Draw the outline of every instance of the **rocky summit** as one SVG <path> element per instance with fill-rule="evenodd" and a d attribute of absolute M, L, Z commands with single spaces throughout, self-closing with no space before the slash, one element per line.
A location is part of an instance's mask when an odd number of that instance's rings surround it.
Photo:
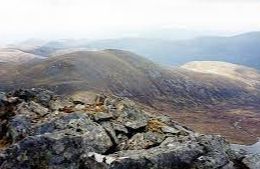
<path fill-rule="evenodd" d="M 129 99 L 113 96 L 97 95 L 96 97 L 85 102 L 81 99 L 71 98 L 67 98 L 53 94 L 53 92 L 42 89 L 28 89 L 26 90 L 18 90 L 8 93 L 0 93 L 0 168 L 3 169 L 137 169 L 141 168 L 162 169 L 260 169 L 260 155 L 254 154 L 247 154 L 233 150 L 227 141 L 220 136 L 206 135 L 197 133 L 179 124 L 166 116 L 153 115 L 143 111 L 141 107 L 137 105 Z"/>

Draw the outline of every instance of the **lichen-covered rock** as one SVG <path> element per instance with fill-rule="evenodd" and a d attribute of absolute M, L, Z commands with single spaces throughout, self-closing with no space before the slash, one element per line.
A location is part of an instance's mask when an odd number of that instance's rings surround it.
<path fill-rule="evenodd" d="M 242 169 L 245 167 L 252 169 L 259 168 L 259 156 L 246 155 L 238 154 L 231 149 L 228 142 L 219 136 L 203 135 L 196 133 L 189 129 L 175 122 L 171 118 L 164 116 L 157 116 L 149 114 L 143 111 L 131 101 L 127 99 L 114 96 L 110 97 L 99 95 L 93 99 L 93 103 L 86 103 L 58 96 L 51 92 L 43 89 L 27 89 L 12 92 L 7 94 L 3 93 L 0 94 L 0 139 L 1 146 L 0 151 L 0 168 L 3 169 L 118 169 L 142 169 L 146 168 L 157 169 Z"/>
<path fill-rule="evenodd" d="M 30 101 L 29 104 L 30 110 L 38 115 L 43 117 L 44 116 L 48 114 L 49 112 L 48 108 L 46 108 L 37 103 L 33 101 Z"/>
<path fill-rule="evenodd" d="M 112 125 L 113 123 L 113 127 L 116 132 L 121 133 L 128 134 L 128 130 L 127 129 L 124 125 L 117 123 L 113 122 Z"/>
<path fill-rule="evenodd" d="M 141 112 L 141 111 L 134 108 L 124 108 L 120 113 L 118 119 L 118 121 L 122 122 L 126 127 L 133 130 L 137 130 L 141 128 L 146 126 L 149 118 L 148 115 L 145 114 Z"/>
<path fill-rule="evenodd" d="M 0 95 L 0 118 L 3 119 L 13 115 L 14 107 L 14 106 L 20 102 L 18 98 L 13 96 L 11 96 L 11 97 L 6 94 L 1 92 Z"/>
<path fill-rule="evenodd" d="M 181 143 L 177 142 L 173 142 L 167 138 L 163 144 L 149 149 L 131 150 L 120 151 L 110 155 L 104 156 L 101 163 L 105 164 L 99 169 L 108 168 L 110 169 L 133 168 L 139 169 L 144 168 L 160 168 L 179 169 L 192 167 L 191 166 L 194 158 L 198 157 L 203 151 L 203 147 L 198 144 L 199 143 L 187 142 Z M 101 160 L 97 159 L 98 156 L 92 156 L 89 153 L 86 159 L 85 157 L 85 167 L 91 164 L 88 159 L 92 159 L 91 163 L 100 163 Z"/>
<path fill-rule="evenodd" d="M 242 161 L 245 166 L 249 169 L 259 169 L 260 167 L 260 154 L 253 154 L 255 155 L 250 154 L 252 155 L 247 155 Z"/>
<path fill-rule="evenodd" d="M 96 112 L 94 113 L 90 113 L 90 114 L 93 118 L 94 121 L 102 121 L 107 120 L 113 118 L 113 115 L 111 113 L 103 112 Z"/>
<path fill-rule="evenodd" d="M 133 150 L 148 149 L 148 148 L 156 146 L 160 144 L 165 139 L 165 135 L 164 135 L 160 133 L 153 132 L 147 131 L 149 132 L 142 133 L 138 133 L 133 136 L 128 140 L 127 141 L 121 148 L 123 150 Z"/>
<path fill-rule="evenodd" d="M 8 122 L 7 128 L 6 137 L 10 139 L 11 139 L 12 143 L 14 143 L 24 138 L 29 135 L 29 131 L 31 123 L 30 122 L 28 118 L 23 115 L 17 115 L 10 119 L 9 124 Z"/>
<path fill-rule="evenodd" d="M 5 111 L 4 107 L 5 107 L 4 101 L 6 100 L 6 96 L 5 93 L 1 92 L 0 93 L 0 117 L 4 115 Z"/>
<path fill-rule="evenodd" d="M 24 139 L 10 147 L 3 153 L 5 157 L 6 156 L 4 165 L 1 167 L 8 168 L 17 168 L 21 169 L 25 166 L 30 167 L 34 166 L 34 163 L 40 163 L 35 165 L 40 168 L 42 164 L 48 166 L 52 168 L 62 168 L 66 166 L 75 166 L 75 168 L 79 167 L 79 157 L 84 153 L 92 151 L 104 153 L 112 146 L 112 142 L 110 138 L 107 134 L 102 126 L 92 121 L 85 115 L 81 113 L 74 113 L 59 118 L 49 122 L 36 127 L 31 133 L 31 136 Z"/>
<path fill-rule="evenodd" d="M 32 100 L 43 105 L 47 107 L 52 99 L 54 95 L 54 93 L 48 90 L 46 90 L 38 88 L 33 88 L 31 89 L 25 89 L 17 90 L 12 93 L 13 96 L 22 99 L 27 102 L 28 101 Z"/>

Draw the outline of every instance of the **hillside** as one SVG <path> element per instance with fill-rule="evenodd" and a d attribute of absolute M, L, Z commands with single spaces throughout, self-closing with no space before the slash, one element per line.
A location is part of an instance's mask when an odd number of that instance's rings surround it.
<path fill-rule="evenodd" d="M 19 49 L 11 48 L 0 48 L 0 62 L 7 62 L 22 63 L 30 61 L 33 59 L 38 59 L 42 58 L 41 56 L 29 53 L 26 52 Z"/>
<path fill-rule="evenodd" d="M 195 61 L 184 64 L 180 67 L 197 72 L 206 73 L 223 76 L 236 80 L 238 80 L 247 84 L 252 88 L 252 90 L 260 89 L 260 71 L 252 68 L 240 65 L 233 64 L 225 62 L 209 61 Z"/>
<path fill-rule="evenodd" d="M 8 66 L 10 71 L 3 72 L 0 78 L 1 84 L 1 90 L 10 90 L 14 88 L 21 87 L 29 88 L 34 87 L 43 87 L 48 88 L 61 94 L 74 95 L 80 92 L 101 92 L 109 94 L 114 94 L 135 100 L 144 105 L 165 114 L 171 115 L 183 123 L 188 125 L 193 128 L 203 132 L 210 132 L 223 135 L 236 142 L 253 142 L 260 134 L 257 130 L 259 127 L 259 106 L 260 100 L 259 91 L 255 89 L 249 89 L 249 84 L 240 80 L 216 74 L 209 74 L 192 71 L 182 68 L 165 68 L 158 65 L 133 53 L 119 50 L 105 50 L 101 51 L 79 51 L 32 62 L 16 66 L 12 65 Z M 249 123 L 240 127 L 234 127 L 234 123 L 240 122 L 241 119 L 245 119 L 240 124 Z M 198 117 L 201 120 L 193 120 Z M 217 127 L 222 124 L 222 128 Z M 243 133 L 243 137 L 239 136 Z M 235 112 L 238 115 L 234 116 Z"/>
<path fill-rule="evenodd" d="M 214 115 L 214 113 L 205 117 L 205 114 L 201 113 L 197 113 L 196 120 L 194 120 L 194 116 L 190 113 L 186 113 L 187 116 L 181 115 L 179 120 L 188 124 L 194 128 L 198 128 L 201 131 L 205 131 L 209 133 L 213 132 L 222 128 L 222 134 L 226 133 L 225 135 L 229 137 L 235 134 L 223 127 L 223 120 L 224 121 L 229 122 L 228 126 L 235 129 L 234 132 L 238 128 L 242 129 L 243 128 L 245 129 L 245 126 L 247 126 L 249 130 L 242 131 L 241 136 L 246 133 L 252 136 L 257 134 L 259 130 L 257 128 L 259 121 L 259 117 L 260 119 L 259 113 L 255 113 L 251 111 L 246 110 L 231 109 L 231 110 L 222 112 L 221 115 Z M 260 75 L 258 70 L 247 67 L 241 65 L 237 65 L 224 62 L 208 61 L 193 61 L 181 66 L 182 68 L 193 71 L 215 76 L 216 75 L 222 76 L 231 79 L 242 82 L 247 84 L 247 89 L 259 93 L 260 89 Z M 207 123 L 209 124 L 207 130 L 199 125 L 199 123 Z M 194 121 L 199 121 L 200 121 L 197 125 Z M 211 115 L 211 118 L 207 117 Z"/>
<path fill-rule="evenodd" d="M 19 84 L 32 85 L 36 86 L 47 85 L 54 88 L 59 92 L 63 93 L 81 90 L 99 90 L 110 91 L 118 95 L 140 99 L 145 102 L 147 100 L 156 100 L 176 102 L 176 107 L 180 106 L 181 100 L 186 107 L 188 103 L 197 105 L 200 100 L 202 106 L 213 105 L 222 101 L 226 101 L 230 98 L 230 103 L 237 105 L 234 101 L 246 104 L 250 103 L 254 104 L 254 96 L 250 92 L 246 90 L 247 84 L 242 82 L 239 83 L 235 80 L 219 76 L 213 77 L 210 75 L 185 70 L 180 68 L 166 69 L 132 53 L 118 50 L 105 50 L 103 51 L 80 51 L 58 56 L 51 57 L 42 61 L 37 61 L 19 66 L 17 70 L 20 74 L 16 79 Z M 248 98 L 243 100 L 241 96 Z M 188 98 L 191 100 L 186 100 L 182 98 Z M 180 99 L 176 99 L 176 94 Z M 171 98 L 175 95 L 175 99 Z"/>

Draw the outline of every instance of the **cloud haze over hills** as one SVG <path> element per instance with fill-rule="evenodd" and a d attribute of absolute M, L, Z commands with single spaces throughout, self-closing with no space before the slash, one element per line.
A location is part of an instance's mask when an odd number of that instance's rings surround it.
<path fill-rule="evenodd" d="M 242 32 L 260 29 L 259 17 L 260 19 L 260 2 L 255 0 L 244 1 L 242 0 L 238 1 L 230 0 L 232 1 L 215 0 L 211 1 L 201 0 L 184 0 L 180 1 L 174 0 L 123 0 L 97 0 L 93 1 L 89 0 L 9 0 L 0 2 L 0 15 L 1 27 L 0 31 L 1 41 L 23 39 L 32 37 L 37 38 L 70 38 L 74 37 L 78 38 L 82 37 L 87 38 L 108 38 L 135 34 L 135 31 L 166 28 L 182 28 L 194 30 L 212 30 L 218 32 Z"/>

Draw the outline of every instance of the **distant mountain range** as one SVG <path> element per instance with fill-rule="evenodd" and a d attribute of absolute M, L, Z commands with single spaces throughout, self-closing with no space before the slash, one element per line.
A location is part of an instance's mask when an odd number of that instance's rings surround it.
<path fill-rule="evenodd" d="M 219 133 L 239 142 L 246 142 L 255 140 L 260 134 L 256 130 L 253 135 L 251 132 L 260 126 L 257 118 L 260 114 L 260 98 L 259 73 L 257 70 L 237 65 L 237 69 L 232 66 L 227 66 L 220 71 L 230 72 L 230 75 L 219 73 L 212 73 L 209 71 L 212 67 L 207 67 L 204 62 L 200 68 L 205 70 L 195 70 L 196 66 L 189 64 L 179 67 L 163 67 L 133 53 L 120 50 L 111 50 L 93 51 L 75 51 L 68 53 L 49 57 L 45 59 L 34 59 L 26 63 L 21 64 L 7 63 L 0 64 L 0 90 L 10 90 L 21 87 L 26 88 L 37 87 L 48 88 L 61 94 L 70 95 L 74 95 L 78 93 L 88 92 L 114 94 L 132 99 L 137 101 L 141 104 L 152 108 L 159 112 L 174 116 L 178 120 L 200 131 L 207 132 L 212 130 L 213 133 Z M 255 73 L 255 75 L 242 79 L 245 75 Z M 213 67 L 224 65 L 224 63 L 213 64 Z M 225 130 L 220 130 L 219 125 L 225 126 Z M 240 75 L 232 76 L 235 72 Z M 238 127 L 233 125 L 237 123 Z M 245 137 L 241 137 L 242 133 Z"/>
<path fill-rule="evenodd" d="M 205 60 L 214 61 L 222 61 L 245 65 L 256 68 L 260 69 L 260 32 L 252 32 L 244 34 L 230 37 L 204 37 L 186 40 L 175 41 L 171 41 L 155 39 L 141 39 L 135 38 L 129 39 L 125 39 L 107 40 L 94 42 L 88 45 L 91 48 L 96 48 L 100 49 L 107 48 L 113 48 L 127 50 L 131 51 L 146 57 L 154 61 L 154 62 L 169 65 L 180 65 L 192 61 L 201 61 Z"/>
<path fill-rule="evenodd" d="M 87 50 L 114 49 L 128 50 L 143 56 L 159 64 L 172 65 L 181 65 L 191 61 L 201 61 L 205 60 L 210 61 L 221 61 L 244 65 L 255 68 L 260 69 L 260 32 L 251 32 L 249 33 L 227 37 L 211 37 L 213 36 L 195 38 L 183 40 L 173 40 L 169 37 L 170 40 L 140 38 L 133 38 L 111 39 L 94 41 L 84 40 L 70 40 L 52 41 L 44 43 L 35 47 L 27 48 L 17 45 L 16 47 L 30 53 L 47 57 L 59 51 L 64 51 L 69 52 L 78 48 Z"/>

